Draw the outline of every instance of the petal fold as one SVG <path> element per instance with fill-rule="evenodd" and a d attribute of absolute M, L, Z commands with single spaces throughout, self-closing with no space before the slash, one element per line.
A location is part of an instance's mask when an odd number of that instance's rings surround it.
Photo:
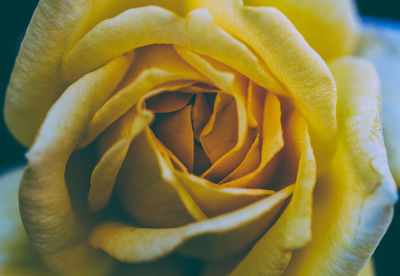
<path fill-rule="evenodd" d="M 291 195 L 293 187 L 291 186 L 273 195 L 234 212 L 229 213 L 225 215 L 175 228 L 161 228 L 157 229 L 145 228 L 140 228 L 117 222 L 108 222 L 101 224 L 95 228 L 91 235 L 91 244 L 96 248 L 100 248 L 104 250 L 113 257 L 121 261 L 135 263 L 155 260 L 165 256 L 177 250 L 183 254 L 194 257 L 209 258 L 220 258 L 225 257 L 241 250 L 247 246 L 266 230 L 281 208 L 286 199 Z M 210 251 L 210 247 L 215 249 Z"/>

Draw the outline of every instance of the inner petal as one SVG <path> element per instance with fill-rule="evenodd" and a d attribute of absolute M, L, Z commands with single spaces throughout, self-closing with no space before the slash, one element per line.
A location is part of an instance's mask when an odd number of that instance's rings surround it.
<path fill-rule="evenodd" d="M 192 106 L 190 104 L 181 110 L 170 113 L 163 113 L 157 114 L 156 119 L 152 125 L 152 129 L 154 133 L 179 159 L 188 169 L 189 171 L 193 171 L 194 149 L 194 139 L 191 120 Z"/>
<path fill-rule="evenodd" d="M 176 91 L 168 91 L 152 97 L 146 101 L 146 108 L 156 113 L 167 113 L 176 111 L 181 109 L 185 107 L 189 102 L 193 95 L 193 94 L 189 93 L 185 93 Z"/>
<path fill-rule="evenodd" d="M 192 116 L 193 130 L 196 140 L 200 141 L 199 140 L 199 137 L 201 133 L 201 132 L 211 117 L 212 111 L 206 96 L 206 95 L 202 93 L 197 95 L 193 106 L 192 112 Z"/>
<path fill-rule="evenodd" d="M 220 93 L 216 97 L 214 110 L 210 119 L 200 135 L 200 141 L 208 157 L 213 164 L 216 161 L 236 145 L 238 137 L 238 121 L 236 109 L 237 109 L 235 101 L 233 97 L 227 94 Z"/>

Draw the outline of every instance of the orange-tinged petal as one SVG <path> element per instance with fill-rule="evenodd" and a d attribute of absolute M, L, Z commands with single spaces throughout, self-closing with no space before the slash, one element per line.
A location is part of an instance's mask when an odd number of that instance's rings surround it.
<path fill-rule="evenodd" d="M 204 127 L 199 137 L 199 140 L 210 161 L 214 163 L 225 154 L 234 147 L 238 139 L 238 120 L 237 116 L 235 98 L 228 94 L 218 93 L 215 100 L 214 106 L 214 110 L 208 122 Z"/>
<path fill-rule="evenodd" d="M 146 108 L 150 110 L 155 113 L 167 113 L 177 111 L 184 108 L 189 102 L 193 95 L 188 93 L 184 93 L 177 91 L 167 91 L 164 93 L 162 93 L 151 98 L 146 101 Z"/>
<path fill-rule="evenodd" d="M 195 257 L 210 258 L 219 258 L 228 256 L 243 249 L 265 231 L 276 216 L 285 201 L 292 193 L 293 187 L 291 186 L 268 197 L 241 209 L 230 213 L 203 221 L 192 223 L 176 228 L 161 228 L 157 229 L 143 228 L 139 228 L 116 222 L 107 222 L 96 227 L 92 233 L 90 239 L 92 245 L 96 248 L 101 248 L 115 258 L 121 261 L 135 263 L 155 260 L 167 255 L 177 250 L 183 254 Z"/>
<path fill-rule="evenodd" d="M 388 166 L 385 148 L 383 142 L 379 117 L 379 82 L 374 68 L 367 62 L 361 59 L 349 57 L 335 60 L 330 66 L 338 85 L 338 147 L 326 176 L 317 184 L 313 221 L 313 238 L 310 244 L 295 254 L 288 271 L 288 275 L 293 272 L 306 275 L 320 274 L 327 275 L 356 275 L 370 257 L 387 228 L 392 216 L 393 205 L 397 198 L 395 185 Z"/>
<path fill-rule="evenodd" d="M 193 131 L 196 139 L 199 140 L 200 133 L 201 133 L 205 125 L 206 125 L 212 114 L 211 109 L 205 95 L 203 94 L 197 94 L 196 97 L 193 107 L 192 112 L 192 119 Z"/>
<path fill-rule="evenodd" d="M 255 171 L 260 164 L 261 158 L 261 148 L 260 135 L 258 134 L 255 139 L 253 144 L 251 146 L 245 157 L 238 167 L 231 173 L 225 178 L 220 183 L 224 183 L 232 181 L 235 179 L 241 178 L 243 176 Z"/>
<path fill-rule="evenodd" d="M 192 108 L 190 105 L 178 111 L 166 114 L 160 114 L 156 117 L 156 121 L 152 125 L 152 129 L 154 133 L 178 158 L 186 167 L 189 171 L 193 171 L 194 153 L 194 138 L 191 121 Z"/>

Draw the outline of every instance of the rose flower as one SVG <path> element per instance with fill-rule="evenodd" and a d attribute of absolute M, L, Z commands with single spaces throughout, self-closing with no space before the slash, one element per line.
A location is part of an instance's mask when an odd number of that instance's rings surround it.
<path fill-rule="evenodd" d="M 126 1 L 42 0 L 34 14 L 17 59 L 6 97 L 5 116 L 10 132 L 29 149 L 19 192 L 20 215 L 29 240 L 45 265 L 59 275 L 191 275 L 195 273 L 214 275 L 357 275 L 370 257 L 390 222 L 396 196 L 395 185 L 388 167 L 381 133 L 379 81 L 372 65 L 360 58 L 349 57 L 357 40 L 357 21 L 352 1 L 242 1 L 238 0 L 208 1 Z"/>

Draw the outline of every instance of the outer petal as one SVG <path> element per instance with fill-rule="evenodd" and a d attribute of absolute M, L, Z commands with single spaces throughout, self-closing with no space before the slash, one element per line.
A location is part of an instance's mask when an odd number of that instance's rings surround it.
<path fill-rule="evenodd" d="M 355 5 L 352 0 L 282 0 L 278 1 L 274 0 L 244 0 L 245 5 L 256 6 L 270 6 L 275 7 L 287 16 L 311 46 L 314 49 L 325 59 L 329 59 L 340 56 L 350 54 L 354 51 L 354 47 L 358 39 L 358 25 Z"/>
<path fill-rule="evenodd" d="M 106 272 L 110 264 L 110 260 L 89 246 L 83 227 L 77 220 L 76 215 L 72 207 L 71 197 L 67 188 L 65 177 L 66 165 L 71 154 L 75 148 L 88 124 L 90 119 L 96 111 L 112 93 L 126 72 L 131 62 L 131 56 L 122 56 L 103 67 L 85 76 L 69 87 L 48 113 L 47 117 L 41 128 L 35 143 L 27 155 L 28 164 L 25 170 L 20 189 L 20 207 L 22 220 L 33 245 L 37 248 L 45 262 L 59 273 L 67 275 L 101 275 Z"/>
<path fill-rule="evenodd" d="M 61 78 L 61 69 L 59 65 L 62 57 L 71 42 L 75 40 L 90 11 L 91 1 L 81 0 L 68 0 L 62 1 L 44 0 L 39 3 L 28 29 L 17 58 L 6 96 L 5 111 L 5 119 L 10 130 L 19 141 L 26 146 L 30 146 L 50 106 L 56 101 L 63 89 L 64 83 Z"/>
<path fill-rule="evenodd" d="M 34 14 L 19 52 L 7 92 L 5 108 L 5 119 L 10 130 L 19 141 L 26 146 L 31 145 L 47 112 L 68 84 L 62 77 L 60 64 L 65 53 L 91 28 L 103 20 L 117 15 L 126 9 L 150 5 L 158 5 L 176 12 L 183 14 L 188 10 L 187 5 L 189 1 L 173 0 L 134 1 L 126 0 L 117 1 L 109 0 L 89 1 L 85 0 L 41 0 Z M 77 77 L 84 75 L 80 73 Z"/>
<path fill-rule="evenodd" d="M 23 168 L 16 168 L 0 176 L 0 262 L 0 275 L 15 276 L 23 275 L 30 276 L 56 276 L 41 261 L 36 252 L 32 247 L 26 235 L 19 215 L 18 204 L 18 189 L 22 176 Z"/>
<path fill-rule="evenodd" d="M 389 163 L 393 176 L 396 181 L 398 186 L 400 186 L 400 122 L 400 110 L 398 106 L 400 102 L 400 49 L 400 31 L 383 27 L 377 27 L 373 24 L 366 27 L 364 41 L 360 50 L 360 54 L 372 62 L 375 66 L 378 72 L 382 85 L 382 119 L 385 144 L 388 150 Z"/>
<path fill-rule="evenodd" d="M 138 47 L 154 44 L 173 44 L 183 46 L 197 52 L 211 57 L 230 66 L 259 84 L 277 93 L 285 94 L 285 90 L 281 85 L 270 73 L 263 62 L 244 45 L 214 23 L 209 12 L 205 9 L 194 10 L 185 17 L 180 17 L 173 13 L 159 7 L 150 6 L 128 10 L 113 18 L 102 22 L 97 25 L 80 40 L 69 52 L 65 57 L 63 63 L 63 75 L 68 79 L 74 79 L 102 65 L 109 60 Z"/>
<path fill-rule="evenodd" d="M 317 186 L 314 208 L 313 229 L 313 240 L 306 248 L 295 253 L 293 260 L 287 271 L 287 275 L 357 275 L 373 252 L 387 228 L 392 216 L 393 205 L 397 198 L 394 182 L 390 173 L 386 157 L 386 153 L 381 134 L 381 128 L 379 116 L 379 88 L 378 79 L 373 67 L 366 61 L 355 58 L 345 58 L 334 61 L 330 66 L 338 85 L 338 122 L 339 140 L 338 147 L 332 162 L 330 170 L 321 180 Z"/>

